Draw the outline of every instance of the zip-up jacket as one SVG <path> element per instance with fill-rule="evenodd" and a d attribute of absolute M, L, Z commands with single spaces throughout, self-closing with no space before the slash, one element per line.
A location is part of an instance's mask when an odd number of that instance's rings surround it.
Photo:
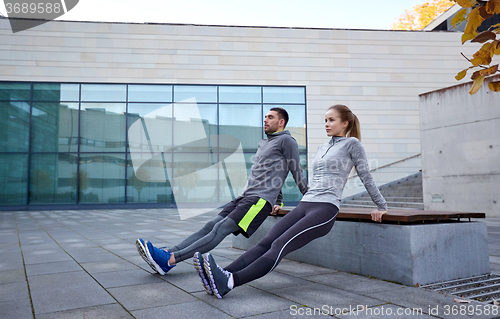
<path fill-rule="evenodd" d="M 318 151 L 313 164 L 313 173 L 308 192 L 303 196 L 302 201 L 308 202 L 324 202 L 331 203 L 340 208 L 340 201 L 342 197 L 342 193 L 350 172 L 354 166 L 360 179 L 363 183 L 373 201 L 377 206 L 379 210 L 387 210 L 387 203 L 376 186 L 370 173 L 367 159 L 364 148 L 361 143 L 357 138 L 353 137 L 348 138 L 335 136 L 328 142 L 319 146 Z"/>
<path fill-rule="evenodd" d="M 276 204 L 281 204 L 281 190 L 289 171 L 290 171 L 301 193 L 305 194 L 307 190 L 307 181 L 304 177 L 301 166 L 297 143 L 288 130 L 270 134 L 266 134 L 267 138 L 260 141 L 258 147 L 250 173 L 244 190 L 242 196 L 258 196 L 266 200 L 273 206 Z"/>

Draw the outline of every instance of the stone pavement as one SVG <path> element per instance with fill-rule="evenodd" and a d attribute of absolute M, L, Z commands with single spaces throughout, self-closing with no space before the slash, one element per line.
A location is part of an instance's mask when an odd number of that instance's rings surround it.
<path fill-rule="evenodd" d="M 190 259 L 181 263 L 165 276 L 155 274 L 136 252 L 135 239 L 139 237 L 150 240 L 157 246 L 172 246 L 201 227 L 217 213 L 212 212 L 184 221 L 180 221 L 175 209 L 108 210 L 0 212 L 0 318 L 35 318 L 39 319 L 58 318 L 70 319 L 75 318 L 250 318 L 254 319 L 327 317 L 334 318 L 496 318 L 500 313 L 478 314 L 486 310 L 485 305 L 478 303 L 466 304 L 467 310 L 462 312 L 451 296 L 421 289 L 296 262 L 284 260 L 273 272 L 262 278 L 236 289 L 221 299 L 206 295 Z M 500 274 L 500 219 L 486 219 L 488 227 L 492 273 Z M 231 248 L 231 238 L 227 238 L 212 253 L 223 267 L 240 255 L 243 251 Z"/>

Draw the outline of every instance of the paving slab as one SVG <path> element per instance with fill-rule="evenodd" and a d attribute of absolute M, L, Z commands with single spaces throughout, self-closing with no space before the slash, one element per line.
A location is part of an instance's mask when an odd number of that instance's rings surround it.
<path fill-rule="evenodd" d="M 128 270 L 111 272 L 101 273 L 97 273 L 93 275 L 96 280 L 105 288 L 110 288 L 127 286 L 143 284 L 148 283 L 160 283 L 165 281 L 160 279 L 160 275 L 153 275 L 141 269 L 135 269 L 133 270 Z"/>
<path fill-rule="evenodd" d="M 335 288 L 316 283 L 310 283 L 293 287 L 269 290 L 269 292 L 293 302 L 293 304 L 298 306 L 303 305 L 313 308 L 321 308 L 325 306 L 333 306 L 343 308 L 356 307 L 360 305 L 371 307 L 385 303 L 380 298 L 370 297 L 364 295 L 358 294 Z"/>
<path fill-rule="evenodd" d="M 115 299 L 127 309 L 131 311 L 182 303 L 192 302 L 197 300 L 195 297 L 167 282 L 160 282 L 162 283 L 146 284 L 115 288 L 107 289 Z"/>
<path fill-rule="evenodd" d="M 205 318 L 229 319 L 233 317 L 201 301 L 196 301 L 192 302 L 165 306 L 152 308 L 141 310 L 132 311 L 132 313 L 136 319 L 146 319 L 171 318 L 182 319 Z"/>
<path fill-rule="evenodd" d="M 245 285 L 244 285 L 225 295 L 223 299 L 219 299 L 212 295 L 208 295 L 206 292 L 194 293 L 193 295 L 201 300 L 230 315 L 237 318 L 271 312 L 284 310 L 290 308 L 290 301 L 271 293 Z"/>
<path fill-rule="evenodd" d="M 0 317 L 4 319 L 33 319 L 33 310 L 32 312 L 31 302 L 29 298 L 17 298 L 19 299 L 12 300 L 5 302 L 0 302 Z"/>
<path fill-rule="evenodd" d="M 48 313 L 44 314 L 40 314 L 36 316 L 36 319 L 122 319 L 133 318 L 133 316 L 125 309 L 117 303 L 105 305 L 89 307 Z"/>
<path fill-rule="evenodd" d="M 37 319 L 68 318 L 197 318 L 201 312 L 205 318 L 248 318 L 257 319 L 321 317 L 326 318 L 384 318 L 375 314 L 390 308 L 394 314 L 387 318 L 399 318 L 395 312 L 421 308 L 425 311 L 419 316 L 405 314 L 402 318 L 494 318 L 500 314 L 453 315 L 452 310 L 462 306 L 454 302 L 452 296 L 357 275 L 284 259 L 276 269 L 264 277 L 237 288 L 220 300 L 205 293 L 190 258 L 180 264 L 165 276 L 158 276 L 137 253 L 134 242 L 137 237 L 145 237 L 157 246 L 174 246 L 215 216 L 216 212 L 181 221 L 176 211 L 171 209 L 121 209 L 117 210 L 89 210 L 85 211 L 67 210 L 28 212 L 0 212 L 0 256 L 9 256 L 0 260 L 0 318 L 33 318 L 30 295 Z M 500 219 L 485 219 L 492 236 L 488 242 L 492 273 L 500 273 Z M 231 247 L 231 235 L 212 251 L 218 264 L 224 267 L 245 252 Z M 328 312 L 329 307 L 355 306 L 360 305 L 373 312 L 355 315 L 347 311 L 341 315 Z M 292 309 L 313 311 L 311 317 L 294 313 Z M 323 314 L 314 314 L 314 310 L 324 306 Z M 24 265 L 21 250 L 28 262 Z M 29 291 L 24 273 L 28 275 Z M 477 302 L 474 306 L 485 307 Z"/>

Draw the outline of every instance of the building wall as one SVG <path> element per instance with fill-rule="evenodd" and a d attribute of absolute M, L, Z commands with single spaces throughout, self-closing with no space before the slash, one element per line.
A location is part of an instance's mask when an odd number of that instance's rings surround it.
<path fill-rule="evenodd" d="M 52 21 L 32 29 L 13 34 L 7 19 L 0 19 L 0 80 L 23 81 L 146 83 L 286 85 L 307 86 L 307 142 L 310 169 L 318 146 L 326 141 L 323 125 L 326 108 L 337 103 L 347 104 L 361 120 L 363 142 L 373 168 L 391 163 L 420 153 L 420 136 L 418 94 L 455 84 L 454 74 L 468 65 L 459 52 L 471 55 L 471 48 L 461 46 L 459 33 L 287 28 L 108 23 Z M 397 168 L 383 169 L 373 174 L 378 185 L 415 173 L 420 169 L 420 161 L 408 165 L 401 165 Z M 344 192 L 345 197 L 363 190 L 358 181 L 352 180 Z"/>
<path fill-rule="evenodd" d="M 498 189 L 500 182 L 500 93 L 494 93 L 487 88 L 487 80 L 476 94 L 471 96 L 468 92 L 472 83 L 458 85 L 444 89 L 427 93 L 420 96 L 422 160 L 423 176 L 424 208 L 428 210 L 442 210 L 486 213 L 486 217 L 500 217 L 500 193 Z M 500 80 L 500 76 L 496 76 L 496 80 Z"/>

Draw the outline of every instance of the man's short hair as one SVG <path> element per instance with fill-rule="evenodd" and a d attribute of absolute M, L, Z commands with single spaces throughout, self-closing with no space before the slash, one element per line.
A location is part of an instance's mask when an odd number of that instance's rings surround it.
<path fill-rule="evenodd" d="M 286 110 L 280 107 L 273 107 L 275 108 L 271 108 L 270 111 L 274 111 L 278 113 L 278 118 L 279 120 L 284 119 L 285 121 L 285 123 L 284 128 L 285 128 L 289 120 L 289 116 Z"/>

